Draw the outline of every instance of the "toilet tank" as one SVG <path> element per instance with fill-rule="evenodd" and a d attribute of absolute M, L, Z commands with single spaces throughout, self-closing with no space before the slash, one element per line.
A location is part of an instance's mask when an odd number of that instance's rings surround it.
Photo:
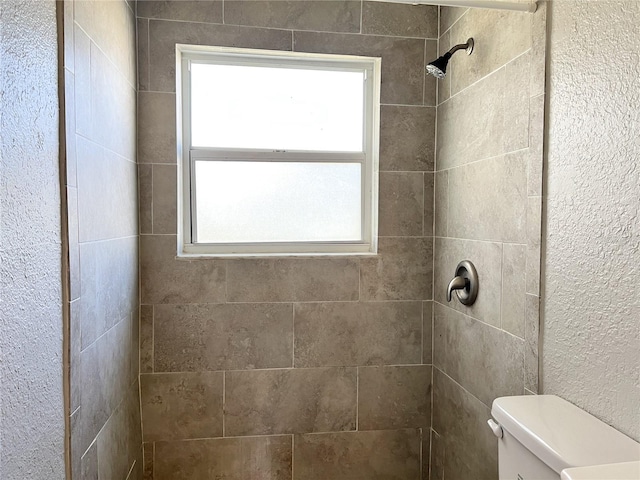
<path fill-rule="evenodd" d="M 640 460 L 640 445 L 628 437 L 572 404 L 554 395 L 529 395 L 497 398 L 493 403 L 491 413 L 502 429 L 502 436 L 499 440 L 499 480 L 559 480 L 561 472 L 564 468 Z"/>

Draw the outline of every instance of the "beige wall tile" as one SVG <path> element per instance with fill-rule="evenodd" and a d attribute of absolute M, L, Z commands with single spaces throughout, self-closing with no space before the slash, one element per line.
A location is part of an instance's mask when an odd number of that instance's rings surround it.
<path fill-rule="evenodd" d="M 382 105 L 380 122 L 380 171 L 434 171 L 434 164 L 435 108 L 419 107 Z"/>
<path fill-rule="evenodd" d="M 420 478 L 425 480 L 429 480 L 430 464 L 431 438 L 430 431 L 430 427 L 421 429 L 421 474 Z"/>
<path fill-rule="evenodd" d="M 154 455 L 155 443 L 143 443 L 143 461 L 144 463 L 142 479 L 145 480 L 154 480 L 154 474 L 153 470 L 154 468 Z"/>
<path fill-rule="evenodd" d="M 451 72 L 449 69 L 449 73 L 445 78 L 437 80 L 438 90 L 438 105 L 449 99 L 451 95 Z M 445 54 L 452 47 L 451 40 L 450 30 L 448 30 L 440 36 L 438 44 L 438 52 L 436 57 L 431 58 L 427 57 L 427 64 L 431 61 Z M 441 8 L 441 12 L 445 9 Z"/>
<path fill-rule="evenodd" d="M 137 194 L 136 165 L 120 156 L 78 136 L 77 150 L 78 154 L 78 189 L 79 241 L 84 242 L 136 235 L 138 231 L 137 219 L 138 214 L 134 207 L 137 202 Z"/>
<path fill-rule="evenodd" d="M 156 442 L 155 453 L 154 480 L 189 480 L 215 478 L 222 478 L 232 480 L 240 480 L 264 478 L 271 480 L 291 480 L 292 446 L 291 436 L 273 436 L 267 437 L 233 438 L 168 442 Z"/>
<path fill-rule="evenodd" d="M 80 365 L 81 405 L 77 440 L 75 452 L 84 452 L 94 439 L 120 403 L 128 390 L 130 362 L 130 342 L 131 330 L 129 321 L 121 321 L 81 353 Z"/>
<path fill-rule="evenodd" d="M 290 304 L 262 304 L 210 305 L 155 305 L 154 310 L 154 349 L 155 371 L 190 371 L 292 367 L 293 309 Z"/>
<path fill-rule="evenodd" d="M 312 369 L 255 370 L 251 371 L 233 371 L 225 373 L 225 434 L 231 436 L 262 435 L 285 433 L 301 433 L 354 430 L 356 426 L 356 368 L 317 368 Z"/>
<path fill-rule="evenodd" d="M 498 479 L 497 444 L 496 438 L 486 424 L 486 420 L 490 418 L 490 409 L 463 389 L 449 378 L 438 370 L 434 368 L 434 398 L 433 429 L 439 433 L 438 443 L 444 443 L 442 477 L 437 469 L 435 478 L 454 479 Z M 441 454 L 440 448 L 436 443 L 436 453 Z M 441 464 L 437 460 L 436 465 Z"/>
<path fill-rule="evenodd" d="M 65 97 L 63 114 L 65 123 L 64 128 L 64 158 L 66 173 L 66 177 L 65 181 L 67 186 L 77 186 L 77 157 L 76 148 L 75 89 L 75 79 L 73 74 L 68 69 L 64 69 L 64 93 Z M 65 27 L 65 33 L 68 30 L 74 31 L 68 27 Z"/>
<path fill-rule="evenodd" d="M 357 432 L 305 435 L 295 435 L 294 440 L 295 457 L 294 462 L 294 480 L 345 480 L 357 478 L 369 479 L 380 478 L 392 480 L 418 479 L 420 474 L 420 430 L 392 430 L 386 431 Z"/>
<path fill-rule="evenodd" d="M 150 20 L 149 26 L 150 48 L 150 91 L 175 92 L 175 43 L 201 45 L 209 45 L 277 50 L 291 50 L 291 32 L 285 30 L 267 29 L 198 23 L 181 22 L 158 20 Z"/>
<path fill-rule="evenodd" d="M 532 18 L 531 33 L 532 31 L 531 51 L 532 63 L 530 89 L 531 97 L 545 93 L 546 73 L 546 41 L 547 11 L 547 6 L 546 2 L 540 2 L 535 13 Z"/>
<path fill-rule="evenodd" d="M 130 384 L 138 380 L 140 369 L 140 309 L 138 304 L 135 309 L 133 309 L 130 315 L 131 334 L 130 357 L 130 373 L 129 382 Z"/>
<path fill-rule="evenodd" d="M 528 166 L 528 189 L 527 191 L 529 196 L 542 196 L 543 180 L 544 150 L 544 112 L 545 96 L 541 95 L 530 99 L 529 159 Z"/>
<path fill-rule="evenodd" d="M 81 459 L 80 468 L 80 474 L 78 475 L 81 479 L 85 479 L 96 480 L 99 478 L 98 461 L 98 452 L 97 443 L 94 443 L 84 454 Z"/>
<path fill-rule="evenodd" d="M 438 79 L 431 75 L 427 75 L 425 69 L 423 72 L 425 76 L 424 83 L 424 91 L 423 104 L 427 106 L 436 106 L 438 103 L 437 93 Z M 426 64 L 438 57 L 438 42 L 436 38 L 432 40 L 425 40 L 425 67 L 426 69 Z"/>
<path fill-rule="evenodd" d="M 296 304 L 295 309 L 295 367 L 374 365 L 389 364 L 406 364 L 421 363 L 421 335 L 422 331 L 420 302 L 377 302 L 373 303 L 355 302 L 353 303 L 328 303 Z"/>
<path fill-rule="evenodd" d="M 154 307 L 151 305 L 140 305 L 140 373 L 152 373 L 153 371 L 154 358 L 153 341 L 153 311 Z"/>
<path fill-rule="evenodd" d="M 69 300 L 73 301 L 79 298 L 81 293 L 80 251 L 79 240 L 78 196 L 77 188 L 67 187 L 67 211 L 68 233 L 68 258 L 69 280 Z"/>
<path fill-rule="evenodd" d="M 149 164 L 138 164 L 138 193 L 139 223 L 139 232 L 142 234 L 149 234 L 153 233 L 153 208 L 152 204 L 153 196 L 153 179 L 152 172 L 153 166 Z"/>
<path fill-rule="evenodd" d="M 153 233 L 158 234 L 177 234 L 177 165 L 153 165 Z"/>
<path fill-rule="evenodd" d="M 529 96 L 529 85 L 531 74 L 531 60 L 530 49 L 506 65 L 506 78 L 504 96 L 504 133 L 503 146 L 505 153 L 523 149 L 529 146 L 529 125 L 530 119 Z"/>
<path fill-rule="evenodd" d="M 449 376 L 486 405 L 489 406 L 496 397 L 521 394 L 523 382 L 524 344 L 523 340 L 436 303 L 434 313 L 434 366 Z"/>
<path fill-rule="evenodd" d="M 542 199 L 541 197 L 528 197 L 527 214 L 527 251 L 526 274 L 526 294 L 539 295 L 540 291 L 541 252 L 541 247 Z"/>
<path fill-rule="evenodd" d="M 438 107 L 437 124 L 437 169 L 441 170 L 458 166 L 482 159 L 494 157 L 503 153 L 504 135 L 504 96 L 506 76 L 505 69 L 501 69 L 462 92 L 452 97 Z M 456 75 L 452 72 L 452 78 Z"/>
<path fill-rule="evenodd" d="M 91 91 L 91 42 L 89 38 L 77 25 L 74 25 L 74 39 L 75 43 L 74 48 L 75 65 L 74 74 L 74 97 L 76 133 L 80 134 L 87 138 L 92 138 L 93 133 L 91 102 L 92 98 Z M 70 116 L 73 112 L 69 111 Z"/>
<path fill-rule="evenodd" d="M 337 32 L 360 33 L 361 2 L 352 0 L 308 0 L 304 1 L 296 0 L 226 0 L 224 6 L 224 24 L 288 29 Z"/>
<path fill-rule="evenodd" d="M 229 260 L 227 267 L 227 294 L 229 302 L 271 302 L 294 301 L 352 301 L 358 299 L 358 268 L 359 264 L 357 259 L 333 257 L 335 258 L 291 259 L 247 259 Z"/>
<path fill-rule="evenodd" d="M 502 294 L 501 316 L 502 316 L 501 328 L 521 338 L 524 338 L 525 328 L 525 283 L 526 261 L 526 245 L 508 244 L 503 244 L 503 251 Z"/>
<path fill-rule="evenodd" d="M 135 55 L 134 47 L 135 43 L 134 14 L 124 1 L 75 1 L 74 5 L 75 21 L 101 49 L 125 77 L 131 85 L 135 85 L 135 70 L 131 70 L 131 60 Z"/>
<path fill-rule="evenodd" d="M 63 21 L 59 25 L 64 29 L 62 42 L 63 46 L 63 67 L 73 74 L 74 68 L 74 47 L 75 49 L 74 40 L 74 2 L 67 2 L 63 4 Z"/>
<path fill-rule="evenodd" d="M 294 50 L 304 52 L 329 53 L 382 57 L 381 103 L 386 104 L 423 105 L 424 65 L 425 41 L 420 39 L 365 35 L 334 34 L 310 32 L 294 32 Z"/>
<path fill-rule="evenodd" d="M 200 438 L 221 437 L 223 433 L 223 372 L 208 372 L 186 373 L 176 373 L 140 375 L 142 401 L 143 437 L 145 442 Z"/>
<path fill-rule="evenodd" d="M 469 9 L 460 7 L 439 7 L 440 11 L 440 32 L 443 33 L 450 29 L 453 24 L 466 13 L 470 10 Z"/>
<path fill-rule="evenodd" d="M 473 37 L 476 45 L 472 55 L 458 54 L 452 57 L 450 65 L 454 73 L 452 77 L 452 95 L 471 85 L 524 52 L 531 47 L 531 14 L 527 13 L 501 10 L 471 9 L 451 28 L 451 42 L 456 43 L 465 43 L 469 37 Z"/>
<path fill-rule="evenodd" d="M 225 301 L 225 275 L 226 265 L 224 261 L 199 259 L 195 260 L 176 259 L 177 245 L 177 238 L 172 235 L 142 235 L 140 239 L 140 266 L 141 288 L 141 302 L 145 304 L 166 303 L 212 303 Z"/>
<path fill-rule="evenodd" d="M 431 430 L 430 472 L 430 480 L 444 480 L 445 452 L 444 438 L 435 431 Z"/>
<path fill-rule="evenodd" d="M 149 20 L 144 18 L 138 18 L 136 25 L 137 47 L 137 82 L 138 90 L 141 91 L 149 90 Z"/>
<path fill-rule="evenodd" d="M 433 239 L 422 237 L 384 237 L 379 239 L 379 251 L 377 256 L 362 258 L 360 276 L 361 299 L 378 301 L 383 300 L 428 300 L 432 298 L 432 263 Z"/>
<path fill-rule="evenodd" d="M 138 163 L 160 163 L 175 164 L 177 160 L 176 133 L 176 98 L 174 93 L 138 92 L 139 113 L 137 122 L 138 134 Z"/>
<path fill-rule="evenodd" d="M 371 1 L 365 1 L 363 5 L 362 20 L 362 33 L 384 35 L 427 38 L 437 38 L 438 32 L 438 7 L 431 5 L 416 5 Z"/>
<path fill-rule="evenodd" d="M 193 1 L 189 0 L 169 1 L 139 0 L 137 3 L 137 13 L 138 17 L 173 20 L 202 22 L 209 23 L 222 23 L 223 19 L 223 2 L 220 0 L 209 0 L 205 1 L 199 0 Z"/>
<path fill-rule="evenodd" d="M 81 372 L 80 367 L 81 345 L 81 323 L 80 300 L 75 300 L 69 304 L 69 392 L 70 412 L 74 412 L 80 407 L 81 389 Z"/>
<path fill-rule="evenodd" d="M 449 170 L 448 181 L 449 200 L 448 205 L 448 236 L 478 240 L 525 243 L 526 239 L 526 193 L 528 152 L 524 151 L 485 160 Z"/>
<path fill-rule="evenodd" d="M 137 382 L 133 386 L 128 388 L 123 400 L 97 436 L 98 472 L 97 478 L 126 479 L 133 464 L 139 456 L 142 444 L 140 425 L 140 405 L 139 390 Z"/>
<path fill-rule="evenodd" d="M 435 192 L 434 197 L 434 236 L 448 236 L 448 220 L 449 198 L 449 170 L 442 170 L 435 173 L 435 184 L 434 188 Z"/>
<path fill-rule="evenodd" d="M 419 236 L 423 234 L 423 227 L 425 199 L 424 195 L 425 185 L 424 175 L 420 172 L 381 172 L 379 176 L 379 236 Z"/>
<path fill-rule="evenodd" d="M 435 238 L 434 270 L 434 297 L 435 301 L 497 327 L 500 323 L 500 311 L 502 287 L 502 244 L 445 238 Z M 454 291 L 450 304 L 446 298 L 446 292 L 449 282 L 454 278 L 457 264 L 463 260 L 469 260 L 475 265 L 479 278 L 479 292 L 475 303 L 469 307 L 460 303 Z"/>
<path fill-rule="evenodd" d="M 424 173 L 424 210 L 423 231 L 423 235 L 428 236 L 434 235 L 434 215 L 435 199 L 434 195 L 435 187 L 435 173 Z"/>
<path fill-rule="evenodd" d="M 128 317 L 138 302 L 137 289 L 138 279 L 137 266 L 138 258 L 137 254 L 138 244 L 136 236 L 100 242 L 84 243 L 80 245 L 81 285 L 80 309 L 81 313 L 82 347 L 84 349 L 117 323 Z"/>
<path fill-rule="evenodd" d="M 131 161 L 135 161 L 136 139 L 136 126 L 135 122 L 136 108 L 136 93 L 134 88 L 135 82 L 129 81 L 123 73 L 115 68 L 109 59 L 98 46 L 92 42 L 91 47 L 91 115 L 93 140 L 121 156 Z M 100 3 L 98 2 L 77 2 L 81 3 Z M 117 2 L 103 2 L 107 3 L 119 3 Z"/>
<path fill-rule="evenodd" d="M 423 303 L 423 335 L 422 348 L 423 352 L 422 359 L 422 364 L 432 364 L 433 354 L 432 350 L 433 346 L 433 301 L 428 301 Z"/>
<path fill-rule="evenodd" d="M 539 390 L 539 346 L 540 324 L 540 297 L 532 295 L 526 295 L 525 343 L 524 368 L 525 373 L 524 384 L 525 388 L 536 394 Z"/>
<path fill-rule="evenodd" d="M 410 366 L 359 367 L 358 372 L 358 430 L 384 430 L 422 427 L 429 428 L 431 423 L 431 365 L 417 365 Z"/>

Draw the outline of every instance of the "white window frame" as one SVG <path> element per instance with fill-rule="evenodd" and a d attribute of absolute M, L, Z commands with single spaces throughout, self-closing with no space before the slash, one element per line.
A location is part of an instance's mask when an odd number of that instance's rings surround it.
<path fill-rule="evenodd" d="M 176 70 L 178 185 L 178 256 L 194 257 L 331 255 L 370 255 L 377 253 L 378 211 L 378 191 L 380 83 L 381 58 L 218 47 L 210 47 L 176 44 Z M 292 68 L 309 68 L 365 71 L 364 132 L 363 152 L 325 152 L 242 149 L 198 148 L 191 147 L 190 80 L 190 64 L 194 62 L 216 64 L 286 66 Z M 192 236 L 196 226 L 194 164 L 196 160 L 226 160 L 318 162 L 360 163 L 362 167 L 362 240 L 357 242 L 312 242 L 198 243 Z"/>

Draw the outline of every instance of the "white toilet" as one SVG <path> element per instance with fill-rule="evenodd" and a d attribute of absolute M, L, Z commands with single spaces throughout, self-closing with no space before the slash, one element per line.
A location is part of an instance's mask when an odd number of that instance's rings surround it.
<path fill-rule="evenodd" d="M 529 395 L 525 396 L 504 397 L 494 400 L 491 413 L 495 421 L 489 419 L 489 424 L 499 440 L 499 480 L 560 480 L 562 471 L 566 468 L 634 461 L 640 460 L 640 445 L 628 437 L 572 404 L 554 395 Z"/>

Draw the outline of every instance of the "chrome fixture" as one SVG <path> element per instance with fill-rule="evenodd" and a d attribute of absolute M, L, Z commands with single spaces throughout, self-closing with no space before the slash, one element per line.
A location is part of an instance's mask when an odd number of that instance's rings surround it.
<path fill-rule="evenodd" d="M 452 299 L 452 293 L 455 289 L 458 298 L 461 303 L 465 305 L 471 305 L 475 302 L 478 292 L 478 275 L 474 265 L 468 260 L 464 260 L 459 263 L 456 268 L 455 276 L 448 285 L 447 292 L 447 300 L 449 303 Z"/>
<path fill-rule="evenodd" d="M 465 44 L 459 44 L 455 46 L 442 56 L 426 65 L 426 71 L 430 74 L 440 79 L 445 78 L 447 65 L 453 54 L 459 50 L 465 49 L 468 56 L 473 52 L 474 44 L 473 38 L 469 38 Z"/>

